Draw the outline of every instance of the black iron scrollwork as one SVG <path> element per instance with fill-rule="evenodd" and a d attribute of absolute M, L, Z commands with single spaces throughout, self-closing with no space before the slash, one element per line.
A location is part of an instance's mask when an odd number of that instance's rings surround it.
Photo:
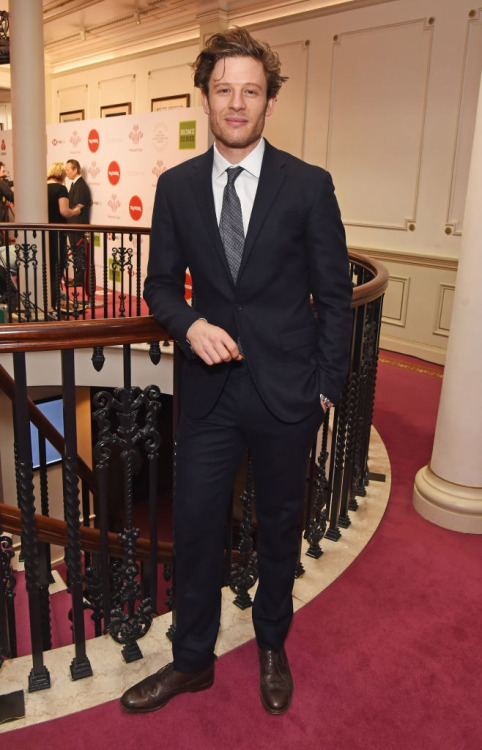
<path fill-rule="evenodd" d="M 327 521 L 326 505 L 329 494 L 329 485 L 326 472 L 327 461 L 329 454 L 327 449 L 329 424 L 329 410 L 325 415 L 323 424 L 321 446 L 316 468 L 315 485 L 315 496 L 313 506 L 313 515 L 304 533 L 304 538 L 308 541 L 309 545 L 306 555 L 313 558 L 318 559 L 323 553 L 319 543 L 323 537 L 326 531 Z"/>
<path fill-rule="evenodd" d="M 0 626 L 0 667 L 5 658 L 12 658 L 16 657 L 16 645 L 15 612 L 13 605 L 15 594 L 16 579 L 11 566 L 11 561 L 14 555 L 12 539 L 8 536 L 0 535 Z"/>
<path fill-rule="evenodd" d="M 123 559 L 112 561 L 110 573 L 112 584 L 112 607 L 108 629 L 114 640 L 125 645 L 122 652 L 126 662 L 143 657 L 136 641 L 149 630 L 154 609 L 150 596 L 141 600 L 140 570 L 136 553 L 136 541 L 139 535 L 139 529 L 133 527 L 133 479 L 137 445 L 142 443 L 149 461 L 158 456 L 160 437 L 157 427 L 157 414 L 160 407 L 160 389 L 156 386 L 150 386 L 144 389 L 128 387 L 117 389 L 112 394 L 104 391 L 97 393 L 94 399 L 94 416 L 99 426 L 98 440 L 94 449 L 97 469 L 106 469 L 114 447 L 119 453 L 122 465 L 125 514 L 125 529 L 117 536 L 124 549 Z M 140 425 L 142 411 L 144 425 Z M 103 503 L 107 498 L 99 498 Z"/>
<path fill-rule="evenodd" d="M 240 528 L 239 553 L 238 561 L 231 566 L 229 584 L 231 589 L 236 595 L 233 603 L 241 609 L 246 609 L 253 604 L 248 590 L 253 587 L 257 580 L 258 576 L 257 556 L 253 549 L 253 529 L 252 510 L 254 506 L 255 494 L 252 472 L 251 460 L 249 458 L 246 487 L 241 497 L 242 511 L 242 518 Z"/>

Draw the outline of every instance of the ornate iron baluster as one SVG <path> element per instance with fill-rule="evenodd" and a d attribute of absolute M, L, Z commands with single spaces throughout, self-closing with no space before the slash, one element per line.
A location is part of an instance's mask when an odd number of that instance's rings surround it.
<path fill-rule="evenodd" d="M 112 269 L 114 280 L 114 285 L 116 282 L 116 273 L 119 272 L 120 276 L 119 307 L 119 317 L 125 317 L 126 308 L 125 303 L 126 299 L 125 288 L 125 273 L 127 274 L 127 278 L 130 280 L 133 274 L 133 264 L 132 262 L 133 252 L 132 248 L 126 248 L 123 244 L 123 237 L 121 237 L 121 246 L 117 248 L 112 248 Z"/>
<path fill-rule="evenodd" d="M 255 499 L 255 492 L 253 483 L 251 458 L 248 456 L 248 466 L 246 487 L 241 497 L 242 511 L 242 519 L 240 527 L 239 552 L 238 563 L 232 563 L 229 584 L 231 589 L 236 595 L 233 603 L 241 609 L 246 609 L 252 605 L 252 600 L 248 591 L 255 583 L 258 577 L 257 560 L 256 554 L 253 550 L 253 524 L 252 515 Z"/>
<path fill-rule="evenodd" d="M 0 667 L 5 658 L 14 658 L 17 656 L 16 641 L 16 627 L 14 603 L 16 580 L 10 564 L 14 554 L 13 545 L 11 537 L 0 535 Z"/>
<path fill-rule="evenodd" d="M 80 533 L 80 505 L 78 481 L 76 413 L 75 394 L 75 377 L 74 350 L 63 350 L 61 354 L 62 368 L 63 398 L 63 412 L 65 439 L 65 452 L 62 465 L 63 473 L 64 504 L 67 527 L 67 536 L 66 559 L 68 575 L 68 582 L 72 597 L 72 602 L 75 655 L 70 667 L 72 679 L 76 680 L 92 675 L 92 668 L 86 653 L 84 615 L 83 609 L 82 564 Z"/>
<path fill-rule="evenodd" d="M 327 522 L 326 506 L 329 486 L 326 474 L 326 467 L 328 456 L 327 445 L 328 441 L 329 421 L 329 410 L 328 410 L 323 421 L 321 446 L 317 464 L 315 484 L 315 498 L 313 506 L 313 516 L 306 529 L 303 537 L 310 543 L 306 555 L 316 559 L 318 559 L 323 553 L 319 543 L 325 534 Z"/>
<path fill-rule="evenodd" d="M 141 587 L 138 581 L 139 569 L 136 553 L 136 541 L 139 535 L 139 529 L 133 527 L 132 511 L 133 505 L 132 481 L 135 446 L 142 441 L 147 452 L 150 463 L 150 481 L 154 482 L 160 438 L 156 427 L 157 413 L 160 406 L 160 391 L 155 385 L 142 390 L 138 388 L 126 387 L 115 390 L 113 395 L 103 392 L 97 393 L 93 404 L 100 407 L 93 415 L 99 425 L 99 438 L 95 450 L 96 457 L 101 457 L 104 471 L 113 446 L 119 448 L 123 469 L 124 481 L 125 527 L 119 538 L 124 548 L 123 560 L 112 563 L 112 584 L 113 588 L 111 617 L 108 629 L 114 640 L 125 645 L 122 651 L 124 658 L 127 662 L 143 657 L 136 640 L 147 632 L 151 624 L 151 615 L 154 610 L 152 597 L 143 598 L 136 609 L 136 602 L 141 599 Z M 138 419 L 141 408 L 145 411 L 145 425 L 139 428 Z M 151 544 L 157 549 L 157 535 L 151 538 Z M 117 416 L 118 426 L 114 425 L 109 416 Z M 157 589 L 156 571 L 151 570 L 155 584 Z"/>
<path fill-rule="evenodd" d="M 50 675 L 43 662 L 39 570 L 37 547 L 38 543 L 35 520 L 35 504 L 27 396 L 27 387 L 25 354 L 17 352 L 13 354 L 15 389 L 14 426 L 16 449 L 16 464 L 17 498 L 22 518 L 22 547 L 25 564 L 25 580 L 29 603 L 29 610 L 33 666 L 29 676 L 28 691 L 32 692 L 50 687 Z"/>

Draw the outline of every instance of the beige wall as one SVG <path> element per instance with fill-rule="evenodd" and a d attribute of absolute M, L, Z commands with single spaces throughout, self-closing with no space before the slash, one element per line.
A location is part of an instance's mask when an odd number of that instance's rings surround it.
<path fill-rule="evenodd" d="M 274 45 L 282 58 L 283 70 L 290 78 L 280 95 L 274 115 L 267 121 L 266 134 L 272 143 L 332 172 L 347 232 L 349 246 L 385 261 L 390 270 L 381 345 L 442 363 L 444 359 L 463 220 L 463 211 L 482 58 L 482 8 L 467 0 L 396 0 L 388 3 L 333 13 L 316 13 L 284 23 L 252 25 L 253 33 Z M 48 81 L 48 121 L 57 121 L 60 112 L 83 109 L 87 118 L 100 117 L 100 106 L 131 101 L 133 113 L 150 111 L 152 98 L 189 93 L 193 104 L 199 103 L 193 85 L 189 65 L 199 49 L 192 41 L 184 46 L 133 56 L 81 70 L 51 76 Z"/>

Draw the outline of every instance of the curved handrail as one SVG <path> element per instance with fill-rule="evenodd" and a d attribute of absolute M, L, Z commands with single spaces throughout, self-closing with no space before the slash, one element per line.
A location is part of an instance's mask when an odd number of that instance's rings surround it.
<path fill-rule="evenodd" d="M 0 353 L 9 353 L 17 351 L 47 351 L 76 348 L 87 348 L 99 346 L 109 346 L 165 340 L 170 338 L 168 331 L 156 322 L 151 315 L 142 317 L 40 322 L 0 325 Z M 350 261 L 369 271 L 374 276 L 371 280 L 353 289 L 352 307 L 359 307 L 382 296 L 388 285 L 388 271 L 383 264 L 362 254 L 350 251 L 349 255 Z"/>
<path fill-rule="evenodd" d="M 353 289 L 353 296 L 352 307 L 359 307 L 377 299 L 386 291 L 388 285 L 389 277 L 388 269 L 380 262 L 362 254 L 353 251 L 349 251 L 349 256 L 350 262 L 355 263 L 364 268 L 373 274 L 373 278 L 369 281 Z"/>
<path fill-rule="evenodd" d="M 68 541 L 66 522 L 39 514 L 35 514 L 35 520 L 38 540 L 66 548 Z M 20 536 L 22 532 L 22 525 L 21 512 L 18 508 L 0 503 L 0 529 Z M 100 530 L 92 527 L 81 526 L 79 528 L 81 549 L 88 552 L 97 553 L 100 548 Z M 111 556 L 122 558 L 125 553 L 124 547 L 119 540 L 117 533 L 108 532 L 108 551 Z M 157 561 L 164 564 L 172 562 L 172 542 L 157 541 Z M 150 540 L 139 537 L 136 541 L 136 551 L 140 560 L 150 560 Z"/>
<path fill-rule="evenodd" d="M 27 402 L 30 420 L 58 452 L 62 455 L 64 451 L 64 438 L 36 406 L 32 400 L 28 397 Z M 13 379 L 1 364 L 0 367 L 0 387 L 11 401 L 14 405 L 16 399 L 15 390 L 15 384 Z M 96 488 L 96 481 L 94 473 L 81 457 L 77 456 L 79 475 L 81 479 L 87 482 L 93 492 Z"/>
<path fill-rule="evenodd" d="M 110 346 L 137 343 L 155 342 L 169 339 L 169 333 L 154 320 L 152 316 L 126 318 L 110 318 L 90 320 L 40 322 L 15 324 L 9 323 L 0 326 L 0 353 L 44 351 Z"/>

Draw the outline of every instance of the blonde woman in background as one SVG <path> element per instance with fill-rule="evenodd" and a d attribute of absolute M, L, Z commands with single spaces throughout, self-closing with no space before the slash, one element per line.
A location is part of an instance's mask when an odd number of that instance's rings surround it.
<path fill-rule="evenodd" d="M 80 216 L 81 206 L 69 207 L 69 197 L 67 189 L 64 183 L 66 175 L 66 171 L 63 163 L 55 162 L 50 166 L 47 176 L 48 202 L 48 222 L 52 224 L 67 223 L 67 219 Z M 66 237 L 64 233 L 51 231 L 49 237 L 50 298 L 52 310 L 57 310 L 59 300 L 60 280 L 66 264 Z"/>

